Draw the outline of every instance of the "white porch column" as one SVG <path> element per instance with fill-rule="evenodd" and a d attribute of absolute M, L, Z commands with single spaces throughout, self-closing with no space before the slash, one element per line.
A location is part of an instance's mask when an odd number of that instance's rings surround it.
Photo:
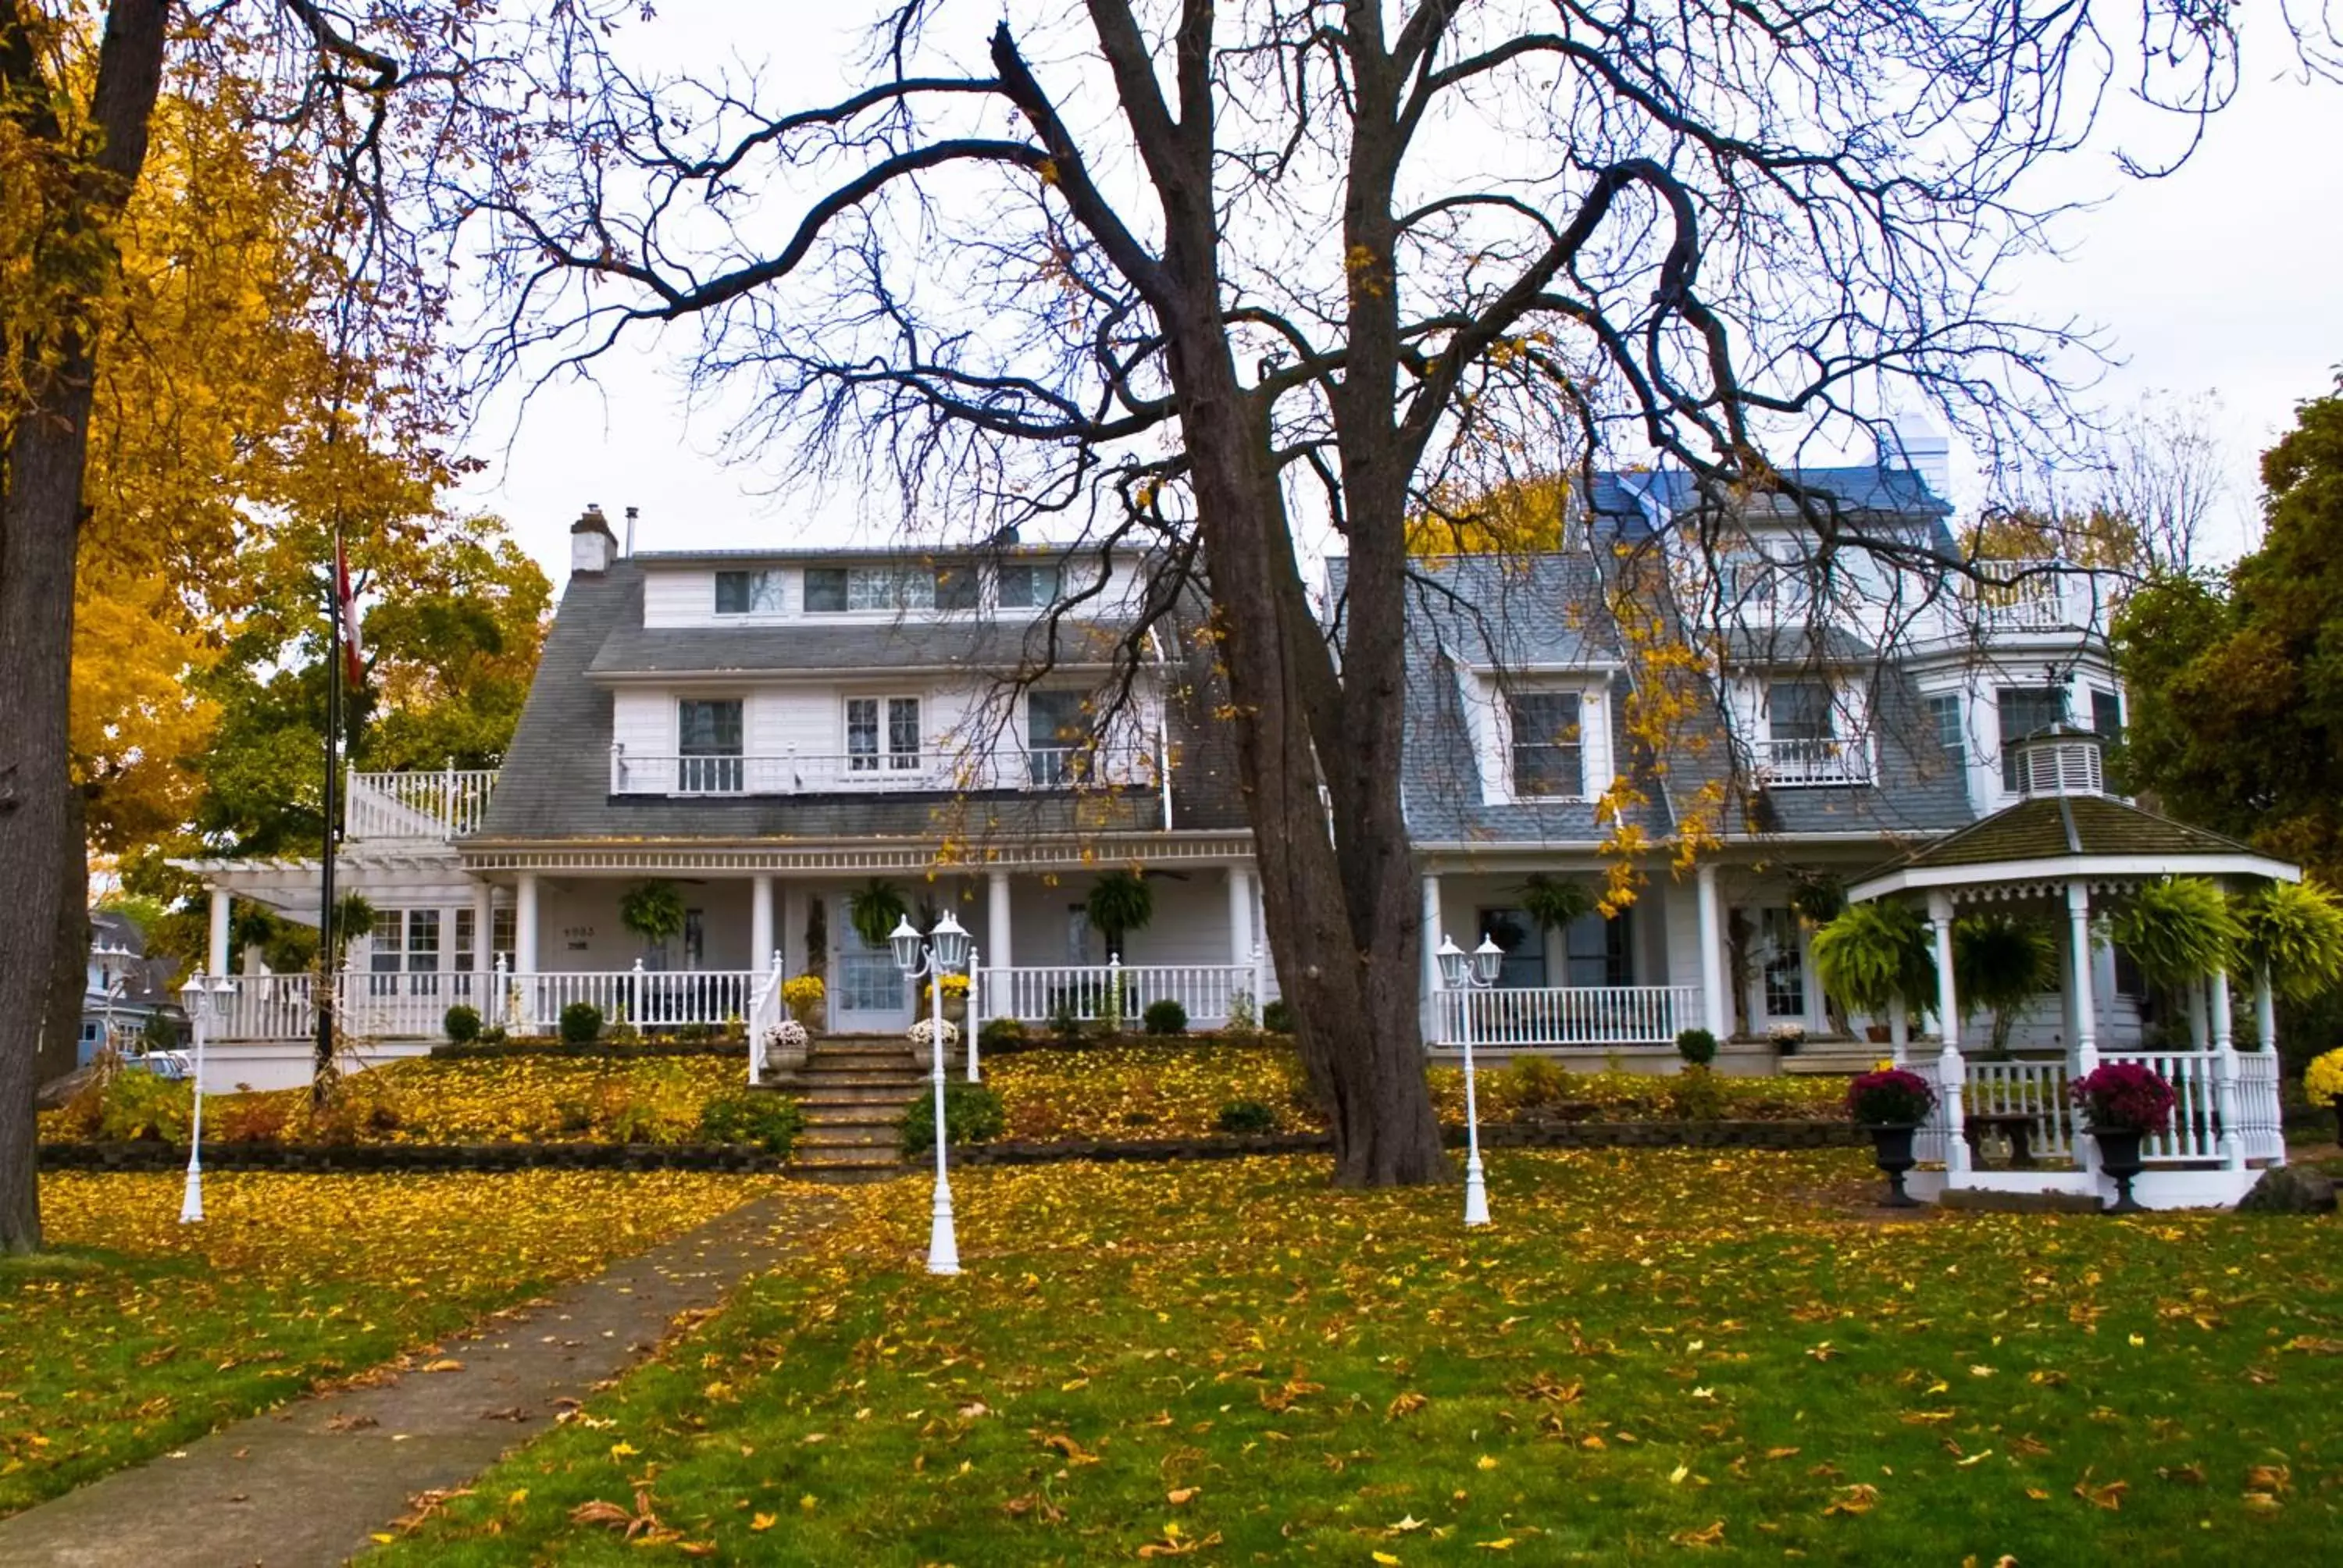
<path fill-rule="evenodd" d="M 1250 868 L 1233 864 L 1227 871 L 1228 914 L 1230 931 L 1230 964 L 1247 965 L 1252 963 L 1254 953 L 1252 878 Z"/>
<path fill-rule="evenodd" d="M 226 889 L 215 887 L 209 890 L 209 920 L 206 970 L 211 975 L 221 976 L 230 972 L 230 914 L 231 896 Z"/>
<path fill-rule="evenodd" d="M 989 968 L 1004 969 L 1013 966 L 1012 903 L 1010 872 L 996 869 L 988 873 L 986 929 L 984 947 Z"/>
<path fill-rule="evenodd" d="M 752 970 L 759 975 L 769 972 L 774 958 L 774 878 L 769 874 L 759 874 L 752 877 L 750 952 Z"/>
<path fill-rule="evenodd" d="M 2217 971 L 2210 977 L 2209 992 L 2216 1077 L 2216 1101 L 2220 1122 L 2217 1149 L 2224 1168 L 2232 1171 L 2244 1169 L 2239 1084 L 2240 1069 L 2235 1050 L 2231 996 L 2227 971 Z"/>
<path fill-rule="evenodd" d="M 518 972 L 533 975 L 538 971 L 538 879 L 535 873 L 523 871 L 517 876 L 516 886 L 515 968 Z"/>
<path fill-rule="evenodd" d="M 1909 1010 L 1906 999 L 1899 990 L 1891 997 L 1888 1010 L 1892 1064 L 1900 1070 L 1907 1066 L 1909 1034 L 1908 1020 Z"/>
<path fill-rule="evenodd" d="M 1441 984 L 1437 953 L 1443 936 L 1440 877 L 1430 873 L 1423 877 L 1421 985 L 1422 1033 L 1426 1045 L 1436 1043 L 1440 1022 L 1439 996 Z"/>
<path fill-rule="evenodd" d="M 1727 990 L 1723 917 L 1715 865 L 1704 861 L 1697 867 L 1696 884 L 1700 970 L 1704 1026 L 1721 1043 L 1731 1034 L 1732 1008 Z"/>
<path fill-rule="evenodd" d="M 475 1005 L 488 1021 L 496 1023 L 501 1017 L 501 999 L 491 1000 L 495 962 L 494 945 L 494 891 L 492 884 L 483 879 L 475 883 L 471 892 Z"/>
<path fill-rule="evenodd" d="M 2273 1052 L 2277 1050 L 2274 995 L 2268 969 L 2263 967 L 2257 974 L 2254 997 L 2258 1043 L 2260 1050 Z"/>
<path fill-rule="evenodd" d="M 1929 911 L 1934 935 L 1937 972 L 1938 1005 L 1942 1047 L 1938 1061 L 1938 1085 L 1945 1129 L 1943 1156 L 1948 1186 L 1958 1186 L 1971 1169 L 1970 1153 L 1966 1141 L 1964 1110 L 1965 1064 L 1958 1042 L 1958 1013 L 1953 960 L 1953 903 L 1948 894 L 1938 892 L 1929 895 Z"/>
<path fill-rule="evenodd" d="M 2096 1034 L 2099 1012 L 2095 996 L 2096 960 L 2089 930 L 2090 907 L 2087 883 L 2078 879 L 2067 883 L 2066 897 L 2069 922 L 2069 990 L 2074 1016 L 2069 1070 L 2070 1082 L 2094 1071 L 2100 1062 Z M 2080 1135 L 2074 1139 L 2073 1157 L 2080 1169 L 2095 1177 L 2098 1170 L 2098 1151 L 2097 1139 Z"/>
<path fill-rule="evenodd" d="M 2073 1075 L 2078 1078 L 2093 1071 L 2099 1063 L 2096 1033 L 2099 1013 L 2095 994 L 2096 963 L 2089 925 L 2090 910 L 2088 886 L 2079 879 L 2068 882 L 2066 892 L 2069 925 L 2071 1000 L 2074 1014 Z"/>

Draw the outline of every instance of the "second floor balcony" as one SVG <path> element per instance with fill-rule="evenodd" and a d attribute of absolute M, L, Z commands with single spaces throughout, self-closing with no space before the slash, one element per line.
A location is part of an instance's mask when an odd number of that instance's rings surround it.
<path fill-rule="evenodd" d="M 498 777 L 497 769 L 459 769 L 451 766 L 439 770 L 349 772 L 346 779 L 343 818 L 345 837 L 353 839 L 417 839 L 447 841 L 478 829 Z"/>
<path fill-rule="evenodd" d="M 1870 785 L 1875 778 L 1874 749 L 1869 737 L 1849 739 L 1830 737 L 1809 739 L 1759 738 L 1749 742 L 1753 774 L 1760 783 L 1775 788 L 1808 788 Z"/>
<path fill-rule="evenodd" d="M 1097 788 L 1158 788 L 1164 777 L 1163 758 L 1157 749 L 1146 746 L 959 749 L 942 747 L 827 753 L 792 751 L 766 755 L 738 753 L 657 754 L 612 746 L 608 790 L 612 795 L 703 798 L 814 796 L 993 791 L 1066 791 Z"/>

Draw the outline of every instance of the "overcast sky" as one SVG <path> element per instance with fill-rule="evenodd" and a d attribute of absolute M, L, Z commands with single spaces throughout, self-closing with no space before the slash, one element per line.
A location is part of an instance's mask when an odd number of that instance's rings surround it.
<path fill-rule="evenodd" d="M 2235 554 L 2255 517 L 2257 455 L 2290 422 L 2295 403 L 2331 389 L 2343 356 L 2343 291 L 2336 266 L 2343 239 L 2343 85 L 2299 81 L 2264 8 L 2247 18 L 2245 85 L 2187 166 L 2160 182 L 2126 179 L 2105 151 L 2074 156 L 2050 177 L 2070 200 L 2106 194 L 2103 205 L 2066 222 L 2064 258 L 2032 260 L 2012 276 L 2015 304 L 2033 319 L 2095 323 L 2121 363 L 2096 387 L 2094 400 L 2118 408 L 2152 391 L 2218 394 L 2232 490 L 2211 540 L 2215 555 Z M 508 407 L 490 412 L 472 451 L 489 466 L 461 497 L 465 504 L 502 514 L 558 582 L 568 573 L 568 527 L 588 502 L 599 503 L 616 522 L 627 505 L 642 508 L 637 544 L 645 548 L 816 538 L 840 543 L 851 528 L 840 503 L 776 490 L 768 473 L 719 462 L 720 418 L 688 418 L 670 356 L 649 339 L 602 362 L 597 385 L 547 387 L 516 422 Z M 639 41 L 681 58 L 713 47 L 787 62 L 763 74 L 775 100 L 809 101 L 834 84 L 855 39 L 842 28 L 828 48 L 797 5 L 749 9 L 682 0 L 637 34 Z M 770 42 L 743 35 L 742 16 L 770 15 Z M 1974 479 L 1963 466 L 1956 501 L 1973 501 Z"/>

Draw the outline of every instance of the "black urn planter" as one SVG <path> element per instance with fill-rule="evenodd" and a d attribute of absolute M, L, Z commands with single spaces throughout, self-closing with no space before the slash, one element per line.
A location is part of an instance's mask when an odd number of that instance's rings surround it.
<path fill-rule="evenodd" d="M 1914 1125 L 1874 1125 L 1868 1129 L 1874 1141 L 1875 1163 L 1888 1178 L 1891 1191 L 1882 1206 L 1896 1208 L 1913 1208 L 1920 1205 L 1905 1191 L 1905 1176 L 1915 1166 L 1914 1143 L 1917 1128 Z"/>
<path fill-rule="evenodd" d="M 2113 1213 L 2134 1213 L 2145 1211 L 2132 1194 L 2131 1182 L 2144 1168 L 2141 1151 L 2144 1135 L 2139 1130 L 2094 1129 L 2090 1131 L 2097 1147 L 2102 1172 L 2115 1180 L 2118 1189 L 2117 1201 L 2106 1211 Z"/>

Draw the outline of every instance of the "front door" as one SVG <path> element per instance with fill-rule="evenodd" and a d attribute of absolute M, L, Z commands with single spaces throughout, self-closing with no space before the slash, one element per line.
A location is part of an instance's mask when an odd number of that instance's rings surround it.
<path fill-rule="evenodd" d="M 1810 1015 L 1802 931 L 1795 911 L 1785 907 L 1761 910 L 1755 954 L 1756 1023 L 1761 1031 L 1779 1024 L 1806 1025 Z"/>
<path fill-rule="evenodd" d="M 830 929 L 835 935 L 830 1008 L 831 1030 L 838 1033 L 902 1033 L 911 1024 L 910 986 L 895 962 L 890 946 L 868 947 L 850 923 L 850 900 L 842 896 L 834 900 L 830 912 Z"/>

